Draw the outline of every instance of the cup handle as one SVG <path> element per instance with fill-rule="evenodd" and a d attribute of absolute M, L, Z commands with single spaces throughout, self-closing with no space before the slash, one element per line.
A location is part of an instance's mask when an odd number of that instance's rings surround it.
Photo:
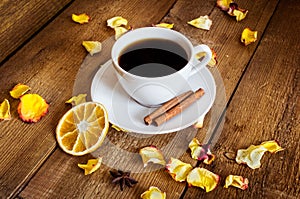
<path fill-rule="evenodd" d="M 190 75 L 191 76 L 195 74 L 201 70 L 204 67 L 208 64 L 212 57 L 212 53 L 210 48 L 206 45 L 202 44 L 201 45 L 195 46 L 193 50 L 193 58 L 192 65 L 193 63 L 192 69 Z M 196 60 L 196 54 L 201 53 L 199 52 L 203 52 L 205 53 L 205 57 L 200 62 L 197 58 Z"/>

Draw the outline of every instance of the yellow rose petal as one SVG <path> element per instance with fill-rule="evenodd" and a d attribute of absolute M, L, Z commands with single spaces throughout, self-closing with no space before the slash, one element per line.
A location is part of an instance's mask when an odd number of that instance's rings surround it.
<path fill-rule="evenodd" d="M 200 116 L 194 125 L 194 128 L 202 128 L 203 126 L 205 115 L 201 116 Z"/>
<path fill-rule="evenodd" d="M 127 26 L 128 21 L 124 18 L 120 16 L 115 16 L 117 17 L 114 17 L 110 19 L 107 20 L 107 26 L 112 27 L 110 28 L 114 28 L 122 26 Z"/>
<path fill-rule="evenodd" d="M 82 103 L 86 102 L 86 98 L 87 94 L 80 94 L 76 96 L 74 96 L 65 102 L 65 103 L 69 103 L 73 105 L 74 106 L 75 106 Z"/>
<path fill-rule="evenodd" d="M 0 105 L 0 120 L 10 120 L 11 118 L 10 109 L 10 105 L 8 100 L 6 98 Z"/>
<path fill-rule="evenodd" d="M 199 187 L 203 189 L 207 192 L 209 192 L 215 189 L 217 186 L 220 180 L 220 177 L 216 174 L 215 174 L 208 170 L 204 168 L 195 167 L 189 174 L 188 173 L 187 180 L 189 186 L 194 186 Z"/>
<path fill-rule="evenodd" d="M 243 178 L 242 176 L 233 175 L 229 175 L 228 177 L 227 175 L 225 182 L 225 186 L 223 187 L 228 188 L 230 186 L 235 186 L 233 187 L 239 188 L 243 190 L 247 189 L 248 188 L 248 184 L 249 182 L 247 178 Z"/>
<path fill-rule="evenodd" d="M 102 157 L 100 157 L 96 159 L 92 159 L 88 160 L 87 164 L 78 164 L 78 168 L 79 167 L 82 169 L 84 169 L 84 174 L 86 175 L 90 174 L 94 172 L 98 169 L 100 168 L 102 160 Z"/>
<path fill-rule="evenodd" d="M 75 15 L 77 14 L 72 14 L 72 19 L 73 21 L 78 23 L 81 24 L 88 23 L 90 19 L 90 18 L 87 14 L 83 13 L 84 14 Z"/>
<path fill-rule="evenodd" d="M 171 175 L 173 179 L 177 181 L 182 182 L 186 180 L 187 176 L 189 173 L 193 168 L 190 164 L 186 163 L 183 162 L 175 158 L 171 158 L 170 162 L 166 165 L 166 168 L 169 174 Z"/>
<path fill-rule="evenodd" d="M 165 166 L 166 162 L 165 163 L 164 157 L 162 153 L 157 147 L 153 146 L 147 146 L 149 147 L 145 147 L 139 150 L 139 153 L 141 157 L 144 164 L 144 167 L 146 167 L 149 162 L 156 163 L 154 164 L 159 164 Z"/>
<path fill-rule="evenodd" d="M 111 127 L 116 130 L 118 131 L 127 132 L 131 132 L 129 131 L 114 124 L 112 124 Z"/>
<path fill-rule="evenodd" d="M 257 31 L 253 31 L 248 28 L 245 28 L 242 33 L 241 38 L 241 42 L 244 43 L 245 47 L 246 46 L 256 41 L 257 39 L 257 33 L 258 33 Z"/>
<path fill-rule="evenodd" d="M 83 41 L 82 44 L 85 48 L 90 54 L 92 57 L 95 53 L 99 53 L 102 49 L 102 44 L 98 41 Z"/>
<path fill-rule="evenodd" d="M 268 142 L 264 142 L 259 145 L 252 145 L 250 146 L 246 149 L 240 149 L 237 151 L 236 162 L 240 164 L 246 164 L 252 169 L 256 169 L 260 167 L 261 165 L 260 161 L 265 152 L 270 151 L 268 152 L 274 153 L 282 150 L 284 149 L 280 147 L 276 141 L 266 141 Z"/>
<path fill-rule="evenodd" d="M 248 12 L 248 10 L 236 9 L 234 9 L 233 12 L 233 16 L 236 16 L 236 20 L 239 21 L 243 20 L 246 16 Z"/>
<path fill-rule="evenodd" d="M 22 84 L 18 83 L 20 84 L 15 85 L 13 89 L 10 91 L 10 95 L 14 98 L 17 99 L 19 98 L 32 88 L 29 87 L 29 86 Z"/>
<path fill-rule="evenodd" d="M 40 120 L 43 116 L 47 114 L 49 105 L 47 103 L 40 95 L 36 94 L 26 94 L 21 97 L 20 98 L 20 102 L 18 106 L 18 110 L 19 116 L 22 120 L 22 121 L 31 123 L 32 122 L 36 122 Z"/>
<path fill-rule="evenodd" d="M 189 147 L 191 151 L 191 154 L 192 158 L 200 161 L 204 161 L 202 162 L 206 164 L 211 164 L 215 158 L 215 156 L 211 153 L 210 149 L 210 145 L 208 144 L 203 144 L 202 146 L 196 138 L 192 138 L 194 139 L 190 142 Z"/>
<path fill-rule="evenodd" d="M 150 189 L 141 194 L 141 198 L 144 199 L 166 199 L 166 193 L 161 191 L 160 189 L 154 186 L 152 186 L 149 188 Z"/>
<path fill-rule="evenodd" d="M 274 140 L 270 140 L 272 141 L 266 141 L 261 143 L 261 147 L 262 146 L 268 150 L 268 152 L 274 153 L 284 150 L 281 146 L 279 146 L 278 142 Z"/>
<path fill-rule="evenodd" d="M 229 9 L 230 2 L 231 3 L 233 3 L 233 0 L 217 0 L 217 7 L 221 8 L 221 10 L 226 11 Z"/>
<path fill-rule="evenodd" d="M 211 21 L 207 15 L 203 16 L 201 16 L 198 18 L 192 20 L 187 23 L 197 28 L 203 29 L 205 30 L 209 30 L 212 24 L 212 19 Z"/>
<path fill-rule="evenodd" d="M 161 27 L 171 29 L 174 27 L 174 24 L 165 23 L 162 23 L 154 25 L 156 27 Z"/>
<path fill-rule="evenodd" d="M 212 56 L 212 57 L 208 64 L 207 65 L 211 67 L 217 66 L 215 65 L 218 63 L 217 60 L 217 55 L 215 51 L 211 48 Z M 200 52 L 196 54 L 196 59 L 199 59 L 206 56 L 206 53 L 204 52 Z"/>
<path fill-rule="evenodd" d="M 122 35 L 128 31 L 129 30 L 123 27 L 116 27 L 114 28 L 115 32 L 115 40 L 116 40 L 122 36 Z"/>

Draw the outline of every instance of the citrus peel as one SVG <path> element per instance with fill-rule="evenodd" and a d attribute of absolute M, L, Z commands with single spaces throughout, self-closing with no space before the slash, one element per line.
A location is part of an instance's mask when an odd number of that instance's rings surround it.
<path fill-rule="evenodd" d="M 7 99 L 3 99 L 5 100 L 0 104 L 0 120 L 9 120 L 11 119 L 10 106 L 9 101 Z"/>
<path fill-rule="evenodd" d="M 166 193 L 161 191 L 158 187 L 152 186 L 148 189 L 148 190 L 141 194 L 141 198 L 144 199 L 166 199 Z"/>
<path fill-rule="evenodd" d="M 19 83 L 20 84 L 15 85 L 11 91 L 10 90 L 10 94 L 13 98 L 17 99 L 21 97 L 23 95 L 32 88 L 29 87 L 29 86 Z"/>
<path fill-rule="evenodd" d="M 56 136 L 58 143 L 62 150 L 69 154 L 77 156 L 84 155 L 92 152 L 96 150 L 101 146 L 108 131 L 109 125 L 107 112 L 105 108 L 102 104 L 94 102 L 85 102 L 73 107 L 68 111 L 64 115 L 60 120 L 57 126 L 56 131 Z"/>
<path fill-rule="evenodd" d="M 139 153 L 142 159 L 145 168 L 149 162 L 156 163 L 154 164 L 159 164 L 165 166 L 166 164 L 164 157 L 161 151 L 155 146 L 148 146 L 139 150 Z"/>
<path fill-rule="evenodd" d="M 84 174 L 87 175 L 88 175 L 94 172 L 100 168 L 102 160 L 102 157 L 100 157 L 96 159 L 89 159 L 87 163 L 88 164 L 78 164 L 78 167 L 82 169 L 84 169 Z"/>
<path fill-rule="evenodd" d="M 21 97 L 20 98 L 20 102 L 18 106 L 18 110 L 19 116 L 23 122 L 33 123 L 37 122 L 44 116 L 48 113 L 49 104 L 39 95 L 37 94 L 26 94 Z"/>

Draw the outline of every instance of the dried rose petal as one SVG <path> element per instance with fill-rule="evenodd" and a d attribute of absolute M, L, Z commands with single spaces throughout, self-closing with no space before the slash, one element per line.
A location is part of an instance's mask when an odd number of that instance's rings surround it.
<path fill-rule="evenodd" d="M 231 3 L 233 3 L 233 0 L 217 0 L 217 7 L 221 8 L 221 10 L 226 11 L 228 11 L 230 4 Z"/>
<path fill-rule="evenodd" d="M 214 67 L 217 63 L 217 55 L 215 51 L 213 50 L 215 49 L 210 48 L 212 53 L 212 57 L 208 64 L 207 65 L 211 67 Z M 200 52 L 196 54 L 196 59 L 199 59 L 206 56 L 206 53 L 204 52 Z"/>
<path fill-rule="evenodd" d="M 10 90 L 10 94 L 13 98 L 17 99 L 21 97 L 23 95 L 32 88 L 29 87 L 29 86 L 22 84 L 18 83 L 20 84 L 15 85 L 11 91 Z"/>
<path fill-rule="evenodd" d="M 235 3 L 230 3 L 229 9 L 228 9 L 227 13 L 231 16 L 235 16 L 237 21 L 239 21 L 243 20 L 246 16 L 248 12 L 248 10 L 239 8 L 237 4 Z"/>
<path fill-rule="evenodd" d="M 128 31 L 129 30 L 123 27 L 116 27 L 114 28 L 115 32 L 115 40 L 116 40 L 122 36 L 122 35 Z"/>
<path fill-rule="evenodd" d="M 86 98 L 87 94 L 80 94 L 76 96 L 74 96 L 65 102 L 65 103 L 69 103 L 73 105 L 74 106 L 75 106 L 82 103 L 86 102 Z"/>
<path fill-rule="evenodd" d="M 212 19 L 211 21 L 207 15 L 203 16 L 201 16 L 198 18 L 192 20 L 187 23 L 197 28 L 203 29 L 205 30 L 209 30 L 212 24 Z"/>
<path fill-rule="evenodd" d="M 225 186 L 223 187 L 228 188 L 229 186 L 233 186 L 241 189 L 244 190 L 248 188 L 248 184 L 249 182 L 247 178 L 243 178 L 242 176 L 233 175 L 229 175 L 228 177 L 227 175 L 225 182 Z"/>
<path fill-rule="evenodd" d="M 110 28 L 114 28 L 122 26 L 127 26 L 128 21 L 124 18 L 120 16 L 115 16 L 117 17 L 114 17 L 110 19 L 107 20 L 107 26 L 112 27 Z"/>
<path fill-rule="evenodd" d="M 174 24 L 165 23 L 162 23 L 154 25 L 156 27 L 161 27 L 171 29 L 173 28 Z"/>
<path fill-rule="evenodd" d="M 49 105 L 47 103 L 40 95 L 36 94 L 25 94 L 20 98 L 20 102 L 18 106 L 18 110 L 19 116 L 24 122 L 36 122 L 40 120 L 41 118 L 42 117 L 47 114 Z"/>
<path fill-rule="evenodd" d="M 88 164 L 78 164 L 78 167 L 82 169 L 84 169 L 84 174 L 86 175 L 90 174 L 94 172 L 98 169 L 100 168 L 102 160 L 102 157 L 100 157 L 96 159 L 89 159 L 87 163 Z"/>
<path fill-rule="evenodd" d="M 75 15 L 77 14 L 72 14 L 72 19 L 73 21 L 78 23 L 81 24 L 88 23 L 90 19 L 90 16 L 86 15 L 88 14 L 82 13 L 84 14 Z"/>
<path fill-rule="evenodd" d="M 267 149 L 262 146 L 259 145 L 257 146 L 252 145 L 246 149 L 239 149 L 237 153 L 236 160 L 237 163 L 240 164 L 247 164 L 250 168 L 255 169 L 260 167 L 261 165 L 260 161 L 263 155 L 267 150 Z"/>
<path fill-rule="evenodd" d="M 210 145 L 208 144 L 200 145 L 199 141 L 195 138 L 192 138 L 194 139 L 190 142 L 189 147 L 191 151 L 191 154 L 192 158 L 197 160 L 202 161 L 206 164 L 211 164 L 212 162 L 215 158 L 215 156 L 211 153 L 210 149 Z"/>
<path fill-rule="evenodd" d="M 126 132 L 130 132 L 130 131 L 120 127 L 116 125 L 112 124 L 111 127 L 116 130 L 119 131 Z"/>
<path fill-rule="evenodd" d="M 220 180 L 220 177 L 216 174 L 215 174 L 208 170 L 204 168 L 202 168 L 196 167 L 188 174 L 187 179 L 189 186 L 195 186 L 199 187 L 203 189 L 207 192 L 209 192 L 215 189 L 217 186 Z"/>
<path fill-rule="evenodd" d="M 174 180 L 181 182 L 185 181 L 187 176 L 192 169 L 193 168 L 190 164 L 186 163 L 183 162 L 177 159 L 173 158 L 172 157 L 170 161 L 166 166 L 166 168 Z"/>
<path fill-rule="evenodd" d="M 255 169 L 260 167 L 261 165 L 260 161 L 265 152 L 268 151 L 272 153 L 277 152 L 282 150 L 284 149 L 280 147 L 276 141 L 268 141 L 263 143 L 259 145 L 252 145 L 246 149 L 240 149 L 237 151 L 236 162 L 239 164 L 247 164 L 251 169 Z"/>
<path fill-rule="evenodd" d="M 10 109 L 10 105 L 8 100 L 7 99 L 3 99 L 5 100 L 0 104 L 0 120 L 10 120 L 11 118 Z"/>
<path fill-rule="evenodd" d="M 166 193 L 161 191 L 160 189 L 154 186 L 152 186 L 149 188 L 150 189 L 141 194 L 141 198 L 144 199 L 166 199 Z"/>
<path fill-rule="evenodd" d="M 267 149 L 269 151 L 267 152 L 276 153 L 280 151 L 284 150 L 280 145 L 279 147 L 279 143 L 275 140 L 270 140 L 272 141 L 266 141 L 261 143 L 260 145 Z"/>
<path fill-rule="evenodd" d="M 256 41 L 257 39 L 257 31 L 253 31 L 248 28 L 245 28 L 242 33 L 241 38 L 241 42 L 244 43 L 245 47 L 246 46 Z"/>
<path fill-rule="evenodd" d="M 155 146 L 147 146 L 149 147 L 145 147 L 139 150 L 139 153 L 141 157 L 144 164 L 144 167 L 146 167 L 149 162 L 152 162 L 156 164 L 160 164 L 164 166 L 166 165 L 166 163 L 164 159 L 164 157 L 161 151 Z"/>
<path fill-rule="evenodd" d="M 90 54 L 92 56 L 96 53 L 100 52 L 102 49 L 102 44 L 98 41 L 83 41 L 82 44 L 85 48 Z"/>
<path fill-rule="evenodd" d="M 203 115 L 199 117 L 197 121 L 194 125 L 194 128 L 202 128 L 203 126 L 205 115 Z"/>

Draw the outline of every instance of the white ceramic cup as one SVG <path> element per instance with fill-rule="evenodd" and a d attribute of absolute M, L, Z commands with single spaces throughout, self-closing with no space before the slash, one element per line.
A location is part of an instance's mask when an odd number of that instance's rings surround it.
<path fill-rule="evenodd" d="M 170 99 L 187 90 L 188 90 L 188 78 L 194 74 L 200 72 L 201 74 L 201 69 L 207 65 L 212 56 L 210 48 L 206 45 L 202 44 L 194 47 L 190 41 L 182 34 L 176 31 L 164 28 L 156 27 L 146 27 L 132 30 L 123 35 L 114 43 L 111 54 L 112 62 L 119 82 L 123 88 L 128 94 L 130 96 L 139 103 L 145 106 L 156 106 L 165 102 Z M 123 69 L 119 64 L 119 58 L 125 48 L 138 41 L 148 40 L 150 39 L 156 40 L 158 39 L 169 40 L 178 44 L 183 48 L 187 55 L 187 64 L 181 69 L 169 75 L 158 77 L 146 77 L 135 75 Z M 205 52 L 206 56 L 200 61 L 196 59 L 196 54 L 200 52 Z"/>

